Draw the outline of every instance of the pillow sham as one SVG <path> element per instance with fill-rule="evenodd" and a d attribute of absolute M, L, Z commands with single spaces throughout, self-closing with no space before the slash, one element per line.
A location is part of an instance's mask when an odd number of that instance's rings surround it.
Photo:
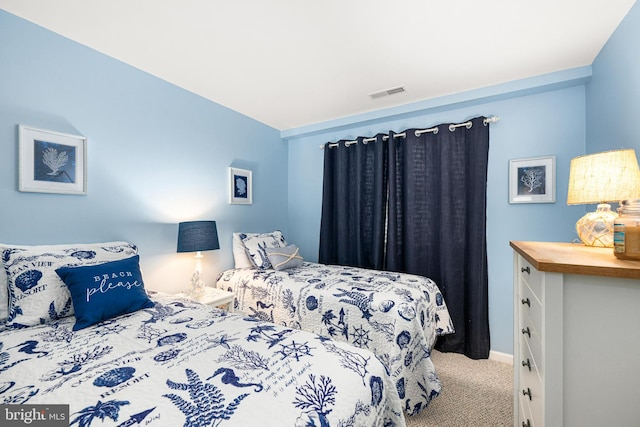
<path fill-rule="evenodd" d="M 149 298 L 145 290 L 139 265 L 139 254 L 129 258 L 92 265 L 73 267 L 63 267 L 55 270 L 59 276 L 69 289 L 72 298 L 76 321 L 73 327 L 74 331 L 80 330 L 102 321 L 145 308 L 152 308 L 154 304 Z"/>
<path fill-rule="evenodd" d="M 9 314 L 6 324 L 12 327 L 22 327 L 51 322 L 74 313 L 70 294 L 68 289 L 56 273 L 56 269 L 62 267 L 88 265 L 131 257 L 137 254 L 137 247 L 127 242 L 106 242 L 91 244 L 8 247 L 2 253 L 2 259 L 7 275 L 9 299 Z"/>
<path fill-rule="evenodd" d="M 299 253 L 299 249 L 296 245 L 292 244 L 285 247 L 277 248 L 267 248 L 266 251 L 269 260 L 272 265 L 273 269 L 280 271 L 286 269 L 300 266 L 303 262 L 303 258 Z"/>
<path fill-rule="evenodd" d="M 256 268 L 247 254 L 241 236 L 245 236 L 245 237 L 258 235 L 258 233 L 233 233 L 233 246 L 234 268 Z"/>
<path fill-rule="evenodd" d="M 5 271 L 4 264 L 2 261 L 2 257 L 0 256 L 0 323 L 3 323 L 7 320 L 9 312 L 9 300 L 8 289 L 7 272 Z M 1 255 L 3 251 L 12 246 L 10 245 L 0 243 L 0 255 Z"/>
<path fill-rule="evenodd" d="M 241 235 L 241 239 L 245 247 L 246 252 L 255 267 L 261 269 L 267 269 L 272 267 L 265 251 L 268 248 L 276 248 L 288 246 L 281 231 L 277 230 L 270 233 L 265 233 L 254 235 Z"/>

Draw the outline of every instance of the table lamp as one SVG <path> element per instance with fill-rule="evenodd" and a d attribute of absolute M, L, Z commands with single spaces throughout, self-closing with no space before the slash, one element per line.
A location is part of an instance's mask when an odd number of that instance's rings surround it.
<path fill-rule="evenodd" d="M 619 202 L 625 199 L 636 198 L 640 195 L 640 171 L 634 149 L 623 149 L 576 157 L 571 160 L 567 204 L 597 204 L 597 211 L 588 213 L 578 220 L 576 224 L 576 231 L 581 241 L 587 246 L 608 247 L 613 247 L 613 223 L 618 214 L 611 209 L 609 202 Z"/>
<path fill-rule="evenodd" d="M 203 280 L 202 267 L 202 251 L 214 250 L 219 249 L 219 244 L 217 230 L 215 221 L 192 221 L 188 222 L 183 222 L 179 223 L 177 252 L 195 252 L 196 266 L 195 270 L 191 278 L 191 285 L 190 292 L 193 296 L 204 291 L 205 284 Z"/>

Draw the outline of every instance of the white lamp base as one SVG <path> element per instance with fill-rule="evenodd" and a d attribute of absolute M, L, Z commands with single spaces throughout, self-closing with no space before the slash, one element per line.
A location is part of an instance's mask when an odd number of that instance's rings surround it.
<path fill-rule="evenodd" d="M 587 246 L 604 247 L 613 247 L 613 239 L 614 221 L 619 215 L 612 211 L 608 203 L 598 204 L 596 212 L 589 212 L 577 221 L 576 226 L 577 233 L 581 241 Z"/>

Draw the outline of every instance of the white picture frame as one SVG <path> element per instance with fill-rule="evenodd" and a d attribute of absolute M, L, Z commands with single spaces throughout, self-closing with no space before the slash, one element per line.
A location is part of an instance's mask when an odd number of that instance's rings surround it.
<path fill-rule="evenodd" d="M 83 195 L 87 195 L 87 137 L 79 136 L 19 125 L 19 182 L 18 189 L 22 192 L 33 192 Z"/>
<path fill-rule="evenodd" d="M 509 160 L 509 203 L 513 204 L 524 203 L 555 203 L 555 166 L 556 160 L 555 156 L 547 156 L 543 157 L 527 158 Z"/>
<path fill-rule="evenodd" d="M 252 171 L 248 170 L 230 167 L 229 170 L 229 204 L 233 204 L 252 205 Z"/>

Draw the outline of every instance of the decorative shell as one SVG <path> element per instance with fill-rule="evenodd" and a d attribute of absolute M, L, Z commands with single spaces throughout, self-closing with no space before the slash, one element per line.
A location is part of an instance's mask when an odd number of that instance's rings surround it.
<path fill-rule="evenodd" d="M 402 303 L 398 308 L 398 314 L 404 319 L 408 321 L 410 321 L 414 319 L 416 315 L 416 311 L 413 307 L 406 303 Z"/>
<path fill-rule="evenodd" d="M 135 372 L 135 369 L 131 367 L 123 367 L 121 368 L 116 368 L 104 373 L 95 379 L 93 383 L 95 386 L 102 387 L 113 387 L 126 381 L 132 378 Z"/>
<path fill-rule="evenodd" d="M 398 346 L 402 349 L 406 348 L 410 342 L 411 340 L 411 336 L 409 332 L 405 330 L 405 331 L 401 332 L 396 338 L 396 342 Z"/>
<path fill-rule="evenodd" d="M 17 276 L 15 280 L 15 284 L 23 293 L 30 289 L 36 286 L 43 275 L 41 271 L 37 270 L 29 270 Z"/>
<path fill-rule="evenodd" d="M 387 312 L 392 309 L 395 305 L 395 302 L 392 300 L 385 300 L 381 302 L 379 306 L 379 310 L 386 313 Z"/>
<path fill-rule="evenodd" d="M 318 301 L 316 297 L 314 296 L 310 296 L 306 298 L 306 308 L 312 311 L 318 308 Z"/>

